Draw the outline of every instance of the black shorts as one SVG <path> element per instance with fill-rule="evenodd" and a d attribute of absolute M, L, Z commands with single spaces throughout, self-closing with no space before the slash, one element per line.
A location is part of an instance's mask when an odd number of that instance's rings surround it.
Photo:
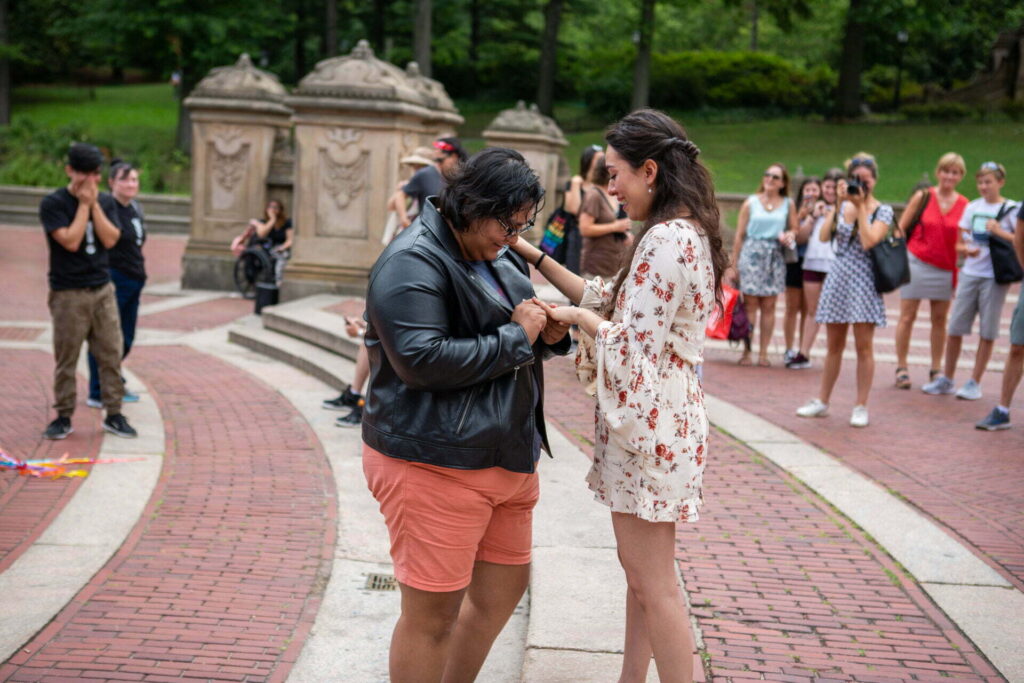
<path fill-rule="evenodd" d="M 803 289 L 803 284 L 802 257 L 796 263 L 786 263 L 785 287 L 790 288 Z"/>

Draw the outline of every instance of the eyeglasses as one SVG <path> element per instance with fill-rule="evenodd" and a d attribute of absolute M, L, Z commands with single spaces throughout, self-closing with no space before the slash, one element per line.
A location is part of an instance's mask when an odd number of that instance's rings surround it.
<path fill-rule="evenodd" d="M 764 172 L 764 177 L 776 180 L 782 180 L 783 178 L 781 175 L 773 173 L 768 172 Z"/>
<path fill-rule="evenodd" d="M 506 237 L 509 238 L 520 235 L 534 228 L 536 217 L 519 226 L 511 224 L 505 219 L 500 218 L 496 219 L 499 224 L 503 229 Z"/>
<path fill-rule="evenodd" d="M 869 159 L 863 158 L 854 158 L 850 163 L 850 171 L 858 167 L 865 167 L 873 169 L 875 166 L 874 162 Z"/>
<path fill-rule="evenodd" d="M 981 163 L 980 170 L 989 171 L 1002 171 L 1001 165 L 996 162 L 992 161 Z"/>
<path fill-rule="evenodd" d="M 589 146 L 589 150 L 590 149 L 597 152 L 602 151 L 603 148 L 599 145 L 595 144 L 593 144 Z"/>

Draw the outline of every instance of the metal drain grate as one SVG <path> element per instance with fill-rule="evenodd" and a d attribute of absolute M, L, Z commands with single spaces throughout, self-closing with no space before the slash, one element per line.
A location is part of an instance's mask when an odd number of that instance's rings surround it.
<path fill-rule="evenodd" d="M 397 581 L 393 575 L 374 573 L 366 574 L 367 578 L 364 589 L 378 591 L 395 591 L 397 588 Z"/>

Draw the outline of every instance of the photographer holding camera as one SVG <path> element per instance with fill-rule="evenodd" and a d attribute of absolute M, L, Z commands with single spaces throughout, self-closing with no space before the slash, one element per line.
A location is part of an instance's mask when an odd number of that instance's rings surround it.
<path fill-rule="evenodd" d="M 823 286 L 816 320 L 827 325 L 827 353 L 819 396 L 797 410 L 797 415 L 803 417 L 824 417 L 828 412 L 830 397 L 841 368 L 842 356 L 849 329 L 852 324 L 857 356 L 857 397 L 850 421 L 852 427 L 866 427 L 869 420 L 866 406 L 874 375 L 873 337 L 875 328 L 885 326 L 886 318 L 883 298 L 875 289 L 873 270 L 868 251 L 885 237 L 894 218 L 893 207 L 880 203 L 872 194 L 877 180 L 877 165 L 873 156 L 862 151 L 846 162 L 847 179 L 838 183 L 838 209 L 823 224 L 817 238 L 824 242 L 833 241 L 837 254 Z"/>

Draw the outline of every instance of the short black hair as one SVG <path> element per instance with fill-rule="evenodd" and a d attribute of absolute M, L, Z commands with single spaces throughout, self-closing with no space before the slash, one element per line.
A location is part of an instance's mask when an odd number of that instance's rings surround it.
<path fill-rule="evenodd" d="M 544 190 L 537 175 L 529 166 L 519 152 L 506 148 L 495 147 L 486 149 L 474 155 L 459 167 L 441 193 L 438 201 L 439 211 L 459 232 L 466 232 L 473 221 L 484 219 L 510 220 L 516 213 L 531 206 L 535 211 L 540 209 L 544 195 Z"/>
<path fill-rule="evenodd" d="M 120 158 L 116 158 L 111 160 L 109 167 L 109 181 L 111 182 L 122 179 L 133 170 L 137 170 L 133 164 Z"/>
<path fill-rule="evenodd" d="M 455 137 L 444 137 L 439 138 L 438 142 L 444 143 L 452 148 L 451 150 L 442 150 L 443 153 L 448 154 L 454 154 L 458 156 L 460 163 L 464 163 L 468 158 L 468 154 L 461 144 L 459 138 Z"/>
<path fill-rule="evenodd" d="M 104 161 L 104 157 L 98 148 L 91 144 L 78 142 L 71 145 L 68 152 L 67 163 L 73 170 L 84 173 L 90 173 L 99 170 Z"/>

